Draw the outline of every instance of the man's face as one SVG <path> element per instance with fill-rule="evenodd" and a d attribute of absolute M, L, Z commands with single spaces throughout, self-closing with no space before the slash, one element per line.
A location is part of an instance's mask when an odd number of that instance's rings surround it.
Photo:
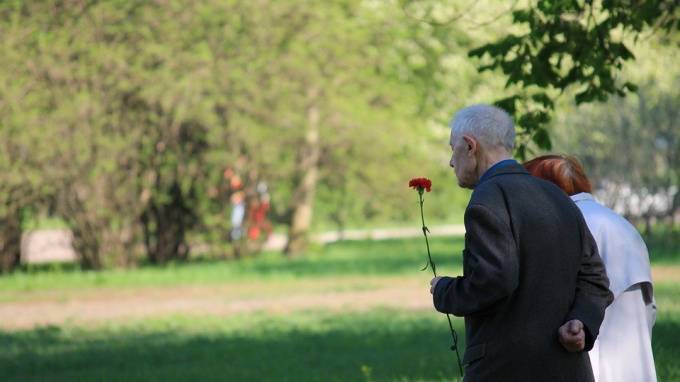
<path fill-rule="evenodd" d="M 450 145 L 452 152 L 450 163 L 450 165 L 454 170 L 458 181 L 458 185 L 463 188 L 473 188 L 477 182 L 476 167 L 476 158 L 470 146 L 469 142 L 461 136 L 454 136 L 453 131 L 451 133 Z M 473 138 L 467 137 L 468 141 Z"/>

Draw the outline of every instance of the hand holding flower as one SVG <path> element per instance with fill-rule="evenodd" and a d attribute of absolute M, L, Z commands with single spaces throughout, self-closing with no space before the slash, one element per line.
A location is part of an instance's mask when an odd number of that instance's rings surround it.
<path fill-rule="evenodd" d="M 436 285 L 442 277 L 437 276 L 436 268 L 431 256 L 428 238 L 427 235 L 429 231 L 425 224 L 424 219 L 423 207 L 424 201 L 423 196 L 424 192 L 431 192 L 432 182 L 426 178 L 414 178 L 409 181 L 409 187 L 410 187 L 418 191 L 422 226 L 422 230 L 425 237 L 427 251 L 428 261 L 422 271 L 426 270 L 429 264 L 429 266 L 432 270 L 434 277 L 430 282 L 430 293 L 434 294 Z M 455 351 L 461 377 L 463 376 L 463 371 L 459 353 L 458 350 L 458 337 L 453 327 L 450 316 L 446 314 L 453 341 L 453 344 L 450 350 Z"/>

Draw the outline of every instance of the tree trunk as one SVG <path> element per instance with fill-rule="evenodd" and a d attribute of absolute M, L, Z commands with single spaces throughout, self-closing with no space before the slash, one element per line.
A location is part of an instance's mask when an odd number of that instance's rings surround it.
<path fill-rule="evenodd" d="M 73 229 L 73 247 L 78 256 L 80 266 L 82 270 L 100 270 L 103 266 L 100 256 L 100 237 L 101 233 L 94 227 L 86 223 L 78 223 Z"/>
<path fill-rule="evenodd" d="M 651 225 L 652 216 L 651 212 L 648 211 L 644 216 L 644 224 L 645 222 L 644 234 L 643 234 L 645 238 L 650 239 L 652 236 L 652 223 Z"/>
<path fill-rule="evenodd" d="M 320 154 L 319 138 L 320 122 L 320 111 L 318 107 L 317 100 L 319 93 L 317 89 L 312 89 L 307 93 L 311 104 L 307 109 L 307 128 L 304 140 L 298 152 L 297 171 L 301 178 L 293 194 L 292 203 L 292 215 L 288 235 L 288 241 L 285 248 L 284 253 L 290 256 L 299 254 L 306 249 L 308 232 L 311 224 L 314 198 L 318 177 L 318 165 Z"/>
<path fill-rule="evenodd" d="M 20 211 L 12 211 L 6 216 L 0 220 L 0 273 L 8 273 L 13 271 L 20 263 L 21 245 L 21 236 L 22 232 L 21 227 L 21 216 Z"/>
<path fill-rule="evenodd" d="M 341 191 L 340 200 L 337 205 L 335 211 L 331 214 L 331 218 L 335 224 L 337 230 L 338 240 L 340 241 L 344 240 L 346 220 L 347 214 L 347 210 L 346 206 L 348 201 L 347 195 L 347 183 L 345 179 L 341 179 L 343 185 L 338 189 Z"/>
<path fill-rule="evenodd" d="M 144 242 L 150 262 L 154 264 L 164 264 L 171 260 L 187 260 L 189 252 L 186 240 L 186 227 L 191 217 L 190 212 L 185 203 L 184 197 L 178 184 L 175 183 L 171 188 L 170 193 L 170 203 L 158 205 L 151 201 L 141 217 L 144 235 Z"/>
<path fill-rule="evenodd" d="M 103 231 L 99 223 L 96 214 L 88 210 L 79 197 L 77 190 L 71 190 L 63 193 L 63 197 L 60 203 L 60 209 L 63 209 L 61 215 L 63 218 L 71 223 L 73 236 L 73 246 L 78 258 L 79 263 L 82 270 L 100 270 L 103 266 L 100 255 L 101 243 Z"/>

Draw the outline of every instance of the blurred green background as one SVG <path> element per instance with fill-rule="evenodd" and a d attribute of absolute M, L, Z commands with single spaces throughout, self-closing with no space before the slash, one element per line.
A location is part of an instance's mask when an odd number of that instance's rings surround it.
<path fill-rule="evenodd" d="M 414 381 L 451 380 L 457 373 L 444 318 L 430 307 L 427 273 L 418 272 L 426 260 L 416 193 L 407 187 L 409 178 L 425 176 L 433 180 L 433 192 L 426 194 L 425 215 L 429 227 L 447 227 L 433 242 L 435 262 L 448 274 L 460 274 L 462 242 L 460 227 L 469 192 L 458 188 L 449 164 L 448 121 L 457 109 L 475 103 L 529 99 L 517 109 L 519 160 L 551 151 L 579 156 L 594 184 L 596 197 L 638 226 L 649 247 L 659 311 L 653 338 L 659 381 L 680 380 L 680 195 L 678 191 L 680 96 L 678 9 L 663 1 L 653 1 L 613 23 L 617 12 L 602 12 L 603 2 L 569 2 L 594 11 L 595 15 L 561 13 L 568 2 L 338 0 L 166 1 L 6 1 L 0 2 L 0 346 L 1 380 L 169 380 Z M 561 20 L 557 25 L 580 25 L 622 43 L 590 47 L 582 40 L 564 41 L 564 47 L 631 57 L 627 60 L 600 61 L 586 54 L 582 87 L 550 84 L 550 69 L 513 76 L 512 64 L 486 65 L 491 56 L 470 57 L 471 50 L 498 40 L 509 46 L 513 35 L 528 35 L 527 52 L 547 39 L 546 31 L 522 24 L 534 11 Z M 603 69 L 613 69 L 615 84 L 634 83 L 638 89 L 622 98 L 614 89 L 604 98 L 588 89 L 609 86 Z M 246 209 L 242 232 L 235 234 L 232 218 L 238 199 Z M 530 55 L 532 68 L 558 64 L 553 56 Z M 266 201 L 267 207 L 257 225 L 256 210 Z M 461 319 L 453 321 L 462 335 Z"/>

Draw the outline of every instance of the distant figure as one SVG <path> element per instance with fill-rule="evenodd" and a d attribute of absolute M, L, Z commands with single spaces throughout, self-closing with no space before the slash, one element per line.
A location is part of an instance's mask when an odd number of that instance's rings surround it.
<path fill-rule="evenodd" d="M 238 191 L 233 193 L 231 197 L 232 210 L 231 217 L 231 240 L 236 241 L 240 239 L 242 235 L 242 227 L 245 215 L 245 195 L 243 191 Z"/>
<path fill-rule="evenodd" d="M 245 193 L 242 189 L 243 185 L 241 178 L 230 168 L 227 168 L 224 172 L 224 177 L 228 182 L 231 193 L 232 193 L 230 199 L 232 209 L 230 222 L 231 224 L 230 239 L 233 241 L 238 241 L 242 236 L 243 232 L 243 228 L 242 228 L 245 215 L 246 202 Z"/>
<path fill-rule="evenodd" d="M 261 181 L 257 185 L 256 189 L 257 193 L 257 197 L 250 207 L 249 218 L 248 238 L 253 241 L 257 241 L 262 233 L 265 240 L 271 233 L 272 226 L 267 219 L 267 214 L 270 208 L 270 198 L 268 192 L 268 188 L 265 182 Z"/>
<path fill-rule="evenodd" d="M 434 307 L 439 311 L 465 317 L 466 348 L 463 360 L 465 367 L 465 381 L 540 382 L 566 381 L 570 382 L 593 381 L 593 375 L 586 349 L 590 350 L 599 331 L 606 307 L 612 300 L 605 271 L 594 241 L 579 210 L 568 197 L 552 183 L 533 177 L 518 163 L 511 159 L 515 135 L 514 124 L 509 115 L 499 108 L 487 105 L 475 105 L 460 110 L 452 121 L 450 144 L 452 155 L 450 163 L 461 187 L 474 189 L 464 215 L 466 233 L 463 254 L 463 277 L 437 277 L 431 280 Z"/>
<path fill-rule="evenodd" d="M 648 251 L 642 238 L 634 226 L 621 216 L 596 201 L 591 194 L 591 184 L 577 158 L 554 155 L 546 155 L 534 159 L 524 164 L 531 174 L 554 183 L 570 196 L 582 212 L 588 226 L 596 241 L 610 281 L 610 288 L 614 294 L 615 300 L 606 310 L 599 336 L 593 348 L 589 353 L 596 381 L 601 382 L 622 382 L 657 381 L 651 343 L 652 329 L 656 316 L 656 305 L 654 299 Z"/>

